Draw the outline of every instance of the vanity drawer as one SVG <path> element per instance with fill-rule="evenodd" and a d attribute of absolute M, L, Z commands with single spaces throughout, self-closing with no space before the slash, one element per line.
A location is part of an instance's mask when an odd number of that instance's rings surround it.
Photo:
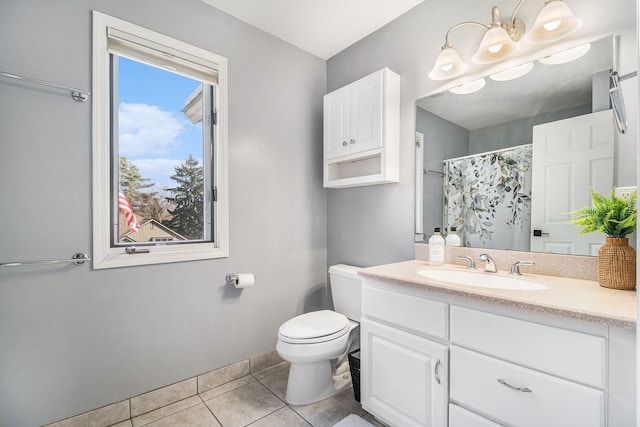
<path fill-rule="evenodd" d="M 362 291 L 362 310 L 363 316 L 380 320 L 421 334 L 443 339 L 448 339 L 448 304 L 430 300 L 416 296 L 398 292 L 392 292 L 385 290 L 371 287 L 363 286 Z"/>
<path fill-rule="evenodd" d="M 602 337 L 576 332 L 456 306 L 451 306 L 451 342 L 455 344 L 512 362 L 530 367 L 592 386 L 604 388 L 606 383 L 606 340 Z"/>
<path fill-rule="evenodd" d="M 448 427 L 503 427 L 503 426 L 465 409 L 457 405 L 451 404 L 449 406 L 449 423 Z"/>
<path fill-rule="evenodd" d="M 450 352 L 450 399 L 476 412 L 489 416 L 501 423 L 516 427 L 564 427 L 569 426 L 592 427 L 605 426 L 604 399 L 605 392 L 505 362 L 467 350 L 452 346 Z M 528 388 L 530 392 L 514 389 L 497 381 L 502 380 L 513 387 Z"/>

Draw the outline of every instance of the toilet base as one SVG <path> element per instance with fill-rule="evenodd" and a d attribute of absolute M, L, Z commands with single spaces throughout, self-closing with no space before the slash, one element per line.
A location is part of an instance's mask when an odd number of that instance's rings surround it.
<path fill-rule="evenodd" d="M 296 405 L 304 405 L 316 402 L 327 398 L 345 389 L 348 383 L 336 390 L 333 380 L 331 360 L 326 360 L 312 363 L 291 363 L 290 368 L 288 382 L 285 399 L 289 404 Z"/>

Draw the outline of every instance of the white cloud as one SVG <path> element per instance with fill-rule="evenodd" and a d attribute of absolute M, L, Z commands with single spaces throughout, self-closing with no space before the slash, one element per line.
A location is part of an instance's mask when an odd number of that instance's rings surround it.
<path fill-rule="evenodd" d="M 119 124 L 119 148 L 120 156 L 131 157 L 141 155 L 160 155 L 169 153 L 179 143 L 178 138 L 185 129 L 186 119 L 174 113 L 162 110 L 158 107 L 145 104 L 127 103 L 120 103 L 118 116 Z"/>
<path fill-rule="evenodd" d="M 151 182 L 155 183 L 161 186 L 170 186 L 176 184 L 170 178 L 170 176 L 175 174 L 175 167 L 184 162 L 184 159 L 179 159 L 160 158 L 156 159 L 136 159 L 131 161 L 140 171 L 142 177 L 149 178 Z"/>
<path fill-rule="evenodd" d="M 185 159 L 157 158 L 159 159 L 136 159 L 129 161 L 132 163 L 138 168 L 142 177 L 150 179 L 150 182 L 157 184 L 161 187 L 168 186 L 174 186 L 177 184 L 169 177 L 175 174 L 175 168 L 181 164 L 184 163 Z M 202 164 L 202 159 L 197 159 L 200 164 Z"/>

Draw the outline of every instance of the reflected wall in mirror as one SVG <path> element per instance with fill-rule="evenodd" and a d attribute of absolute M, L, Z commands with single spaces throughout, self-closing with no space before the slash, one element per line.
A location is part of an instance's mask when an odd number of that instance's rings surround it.
<path fill-rule="evenodd" d="M 614 130 L 609 98 L 609 73 L 613 66 L 614 36 L 592 41 L 588 53 L 576 60 L 563 64 L 545 64 L 537 60 L 529 73 L 515 80 L 497 81 L 486 77 L 486 86 L 476 93 L 457 95 L 447 91 L 418 100 L 416 111 L 416 241 L 426 241 L 435 227 L 457 227 L 464 246 L 584 255 L 595 255 L 604 238 L 593 232 L 588 241 L 580 241 L 577 227 L 567 222 L 569 212 L 590 203 L 589 188 L 607 194 L 615 183 L 614 162 Z M 636 168 L 633 159 L 615 163 L 620 167 Z M 596 144 L 597 152 L 586 153 Z M 579 142 L 587 145 L 577 148 Z M 574 175 L 578 169 L 582 175 Z"/>

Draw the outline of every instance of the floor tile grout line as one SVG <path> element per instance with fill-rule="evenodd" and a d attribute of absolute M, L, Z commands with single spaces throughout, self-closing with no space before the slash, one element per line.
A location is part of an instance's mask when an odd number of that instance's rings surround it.
<path fill-rule="evenodd" d="M 308 420 L 299 412 L 294 408 L 296 407 L 289 406 L 291 409 L 293 411 L 312 427 L 313 427 L 313 424 Z"/>
<path fill-rule="evenodd" d="M 282 399 L 272 390 L 268 386 L 258 379 L 250 375 L 254 379 L 251 382 L 243 385 L 244 386 L 252 382 L 256 382 L 260 384 L 279 400 L 284 405 L 280 407 L 244 426 L 244 427 L 248 427 L 265 418 L 285 408 L 289 409 L 302 419 L 308 426 L 313 427 L 313 424 L 292 406 Z M 194 396 L 198 396 L 199 403 L 190 406 L 179 411 L 174 412 L 159 419 L 165 418 L 191 409 L 201 404 L 204 404 L 208 411 L 221 426 L 223 425 L 218 418 L 199 393 L 194 394 L 186 399 L 190 398 Z M 239 386 L 222 394 L 223 395 L 243 386 Z M 155 420 L 140 426 L 141 427 L 157 421 Z M 128 420 L 133 426 L 133 417 Z"/>
<path fill-rule="evenodd" d="M 252 368 L 251 357 L 246 358 L 222 367 L 199 374 L 186 379 L 176 381 L 170 384 L 158 387 L 121 400 L 117 402 L 106 405 L 50 423 L 48 424 L 56 424 L 66 420 L 84 415 L 90 412 L 94 412 L 107 407 L 119 404 L 126 401 L 128 404 L 128 411 L 129 417 L 120 421 L 121 422 L 131 421 L 137 417 L 169 405 L 167 404 L 144 413 L 133 416 L 133 400 L 142 396 L 192 380 L 196 380 L 196 393 L 188 398 L 196 395 L 200 395 L 199 386 L 200 388 L 200 377 L 214 372 L 229 366 L 247 361 L 249 368 L 249 373 L 235 379 L 236 380 L 245 376 L 250 375 L 255 381 L 259 381 L 255 374 L 271 369 L 285 361 L 282 360 L 255 372 L 251 372 Z M 265 377 L 269 376 L 289 367 L 285 366 L 280 369 L 275 370 Z M 205 401 L 200 397 L 201 400 Z"/>
<path fill-rule="evenodd" d="M 197 406 L 201 404 L 204 404 L 207 409 L 209 409 L 205 402 L 203 402 L 199 395 L 200 402 L 177 411 L 173 412 L 155 420 L 140 425 L 139 427 L 143 427 L 163 419 L 192 409 Z M 191 396 L 189 397 L 181 400 L 186 400 L 191 398 L 195 396 Z M 133 419 L 131 419 L 131 422 L 133 426 Z M 214 417 L 215 419 L 215 414 L 211 413 Z M 176 403 L 180 402 L 179 400 L 178 402 L 174 402 Z M 164 407 L 168 406 L 170 405 L 164 405 L 166 406 Z"/>
<path fill-rule="evenodd" d="M 205 403 L 201 397 L 197 393 L 194 395 L 192 395 L 185 398 L 169 404 L 162 406 L 156 409 L 136 416 L 135 418 L 144 416 L 153 412 L 192 398 L 196 396 L 199 398 L 200 402 L 193 405 L 187 407 L 178 411 L 173 412 L 155 420 L 140 425 L 139 427 L 143 427 L 159 420 L 190 409 L 200 404 L 201 403 Z M 129 420 L 133 427 L 133 421 L 134 417 L 130 417 Z"/>
<path fill-rule="evenodd" d="M 250 376 L 254 379 L 251 382 L 237 386 L 211 398 L 206 400 L 198 393 L 198 395 L 202 401 L 206 404 L 207 401 L 211 400 L 229 393 L 232 392 L 253 382 L 260 382 L 250 374 L 246 376 Z M 236 381 L 240 379 L 246 377 L 244 376 L 236 379 L 223 384 L 217 387 L 220 387 L 221 387 L 234 381 Z M 216 387 L 213 388 L 203 392 L 204 393 L 209 392 L 207 391 L 214 390 Z"/>
<path fill-rule="evenodd" d="M 259 383 L 272 394 L 281 402 L 286 406 L 288 406 L 288 403 L 277 395 L 273 390 L 272 390 L 264 383 L 259 379 L 257 379 L 255 380 Z M 268 377 L 263 377 L 266 378 Z"/>
<path fill-rule="evenodd" d="M 278 373 L 288 368 L 288 366 L 284 366 L 280 369 L 275 370 L 260 378 L 256 376 L 260 373 L 276 366 L 277 364 L 271 366 L 255 372 L 250 372 L 246 375 L 251 377 L 252 381 L 246 384 L 240 385 L 208 400 L 210 400 L 231 392 L 253 382 L 257 382 L 265 388 L 283 404 L 281 407 L 260 418 L 261 419 L 274 413 L 286 407 L 290 409 L 304 420 L 308 425 L 313 426 L 310 422 L 294 409 L 290 406 L 265 384 L 262 380 Z M 173 403 L 162 406 L 146 413 L 137 415 L 138 417 L 190 398 L 196 396 L 205 406 L 220 425 L 222 424 L 205 401 L 199 390 L 199 385 L 198 376 L 195 376 L 196 382 L 196 393 L 192 395 Z M 126 399 L 129 404 L 129 418 L 121 422 L 129 421 L 133 426 L 132 400 L 136 396 Z M 165 418 L 174 414 L 182 412 L 200 404 L 200 403 L 173 413 L 161 418 Z M 218 386 L 219 387 L 244 377 L 242 376 Z M 205 393 L 216 388 L 214 387 L 201 393 Z M 190 380 L 192 378 L 174 383 L 175 384 L 181 382 Z M 259 420 L 254 420 L 252 424 Z M 158 390 L 165 387 L 160 387 Z M 140 426 L 148 425 L 149 423 Z"/>
<path fill-rule="evenodd" d="M 203 401 L 204 404 L 207 409 L 211 414 L 219 425 L 222 426 L 223 426 L 222 422 L 221 422 L 210 407 Z M 199 399 L 203 400 L 202 398 Z"/>
<path fill-rule="evenodd" d="M 313 427 L 313 424 L 308 420 L 300 413 L 296 411 L 294 407 L 290 406 L 286 400 L 282 399 L 273 391 L 265 384 L 259 379 L 256 380 L 262 385 L 285 405 L 285 407 L 289 408 L 301 418 L 310 426 Z M 266 378 L 268 377 L 263 377 Z"/>
<path fill-rule="evenodd" d="M 259 379 L 255 379 L 259 383 L 272 394 L 281 402 L 282 402 L 284 406 L 273 411 L 269 414 L 267 416 L 272 414 L 286 407 L 290 409 L 295 413 L 302 419 L 310 426 L 313 427 L 313 426 L 310 421 L 306 419 L 303 415 L 298 412 L 292 407 L 284 400 L 278 396 L 278 395 Z M 258 421 L 258 420 L 251 422 L 254 423 Z M 268 377 L 263 377 L 263 379 L 269 377 L 267 376 Z M 261 419 L 264 418 L 263 416 Z"/>
<path fill-rule="evenodd" d="M 257 380 L 263 379 L 279 373 L 290 368 L 290 365 L 286 365 L 279 369 L 274 370 L 267 375 L 260 376 L 260 378 L 255 375 L 273 368 L 279 364 L 275 364 L 277 365 L 272 365 L 272 366 L 256 372 L 254 373 L 250 373 L 250 375 L 254 377 Z"/>
<path fill-rule="evenodd" d="M 271 412 L 245 425 L 244 427 L 248 427 L 265 418 L 287 407 L 286 404 L 285 406 L 278 408 Z"/>
<path fill-rule="evenodd" d="M 226 391 L 226 392 L 212 398 L 211 400 L 224 395 L 240 388 L 248 385 L 254 382 L 258 383 L 263 387 L 270 393 L 278 399 L 282 405 L 274 410 L 257 419 L 252 421 L 244 426 L 245 427 L 249 426 L 266 417 L 271 415 L 280 410 L 288 406 L 286 402 L 281 399 L 270 389 L 258 379 L 251 374 L 249 374 L 253 379 L 253 381 L 230 390 Z M 207 405 L 205 400 L 205 405 L 216 419 L 220 425 L 224 427 L 224 426 L 216 416 L 212 409 Z M 303 418 L 305 422 L 309 422 Z M 201 400 L 203 400 L 201 396 Z"/>

